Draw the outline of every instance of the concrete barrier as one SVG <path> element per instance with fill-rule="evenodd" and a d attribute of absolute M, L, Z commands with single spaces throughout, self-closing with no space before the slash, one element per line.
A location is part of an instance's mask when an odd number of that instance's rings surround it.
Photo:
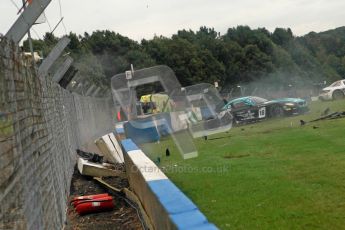
<path fill-rule="evenodd" d="M 104 155 L 107 160 L 112 163 L 124 163 L 124 159 L 122 150 L 114 135 L 114 133 L 110 133 L 108 134 L 103 136 L 95 141 L 95 144 Z"/>
<path fill-rule="evenodd" d="M 159 169 L 157 165 L 146 156 L 136 145 L 131 139 L 123 139 L 121 143 L 123 150 L 126 168 L 126 172 L 128 177 L 131 189 L 136 193 L 149 217 L 150 217 L 155 229 L 204 229 L 210 230 L 217 229 L 217 227 L 208 221 L 195 204 L 169 180 L 167 176 Z"/>
<path fill-rule="evenodd" d="M 114 133 L 117 139 L 119 140 L 126 139 L 124 127 L 123 127 L 125 122 L 120 122 L 122 123 L 118 123 L 115 125 L 115 129 Z"/>

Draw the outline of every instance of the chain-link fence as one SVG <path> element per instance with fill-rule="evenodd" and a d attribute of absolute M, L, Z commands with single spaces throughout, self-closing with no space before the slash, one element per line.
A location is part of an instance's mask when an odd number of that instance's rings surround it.
<path fill-rule="evenodd" d="M 83 97 L 69 92 L 42 76 L 38 77 L 35 70 L 29 62 L 25 62 L 17 46 L 3 39 L 0 43 L 0 205 L 0 229 L 61 229 L 66 218 L 67 198 L 69 191 L 71 178 L 76 158 L 75 152 L 76 148 L 85 148 L 99 136 L 111 131 L 114 127 L 112 119 L 113 109 L 111 98 L 99 98 Z"/>

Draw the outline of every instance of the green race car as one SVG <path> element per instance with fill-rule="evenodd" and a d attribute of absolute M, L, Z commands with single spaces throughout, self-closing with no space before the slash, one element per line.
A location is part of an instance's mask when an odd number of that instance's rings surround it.
<path fill-rule="evenodd" d="M 236 123 L 244 123 L 253 122 L 267 118 L 278 117 L 301 114 L 309 111 L 307 103 L 304 99 L 296 98 L 284 98 L 269 100 L 262 98 L 254 96 L 247 96 L 234 99 L 228 102 L 221 110 L 230 110 L 233 116 Z"/>

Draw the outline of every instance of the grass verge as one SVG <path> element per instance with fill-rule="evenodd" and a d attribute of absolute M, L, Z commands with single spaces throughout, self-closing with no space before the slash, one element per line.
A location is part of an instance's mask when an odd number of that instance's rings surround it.
<path fill-rule="evenodd" d="M 322 112 L 328 107 L 332 111 L 345 111 L 345 100 L 332 102 L 315 102 L 310 105 L 311 112 L 304 115 L 266 121 L 234 128 L 228 132 L 210 136 L 205 140 L 201 138 L 194 140 L 198 149 L 199 157 L 183 161 L 173 143 L 170 139 L 164 139 L 158 144 L 146 144 L 140 147 L 155 161 L 160 157 L 160 166 L 182 191 L 194 201 L 209 219 L 222 229 L 342 229 L 345 221 L 345 119 L 339 119 L 314 122 L 300 127 L 300 119 L 308 121 L 319 117 Z M 168 147 L 172 155 L 166 158 L 165 151 Z"/>

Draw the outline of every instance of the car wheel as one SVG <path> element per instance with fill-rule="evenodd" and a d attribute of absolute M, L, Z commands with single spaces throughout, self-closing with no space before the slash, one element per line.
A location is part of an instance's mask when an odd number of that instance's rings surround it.
<path fill-rule="evenodd" d="M 338 90 L 337 90 L 333 92 L 332 96 L 333 100 L 337 100 L 345 98 L 344 97 L 344 93 L 342 91 Z"/>
<path fill-rule="evenodd" d="M 271 117 L 283 117 L 284 115 L 284 111 L 282 107 L 278 105 L 276 105 L 272 107 L 270 111 L 271 113 L 270 112 Z"/>

